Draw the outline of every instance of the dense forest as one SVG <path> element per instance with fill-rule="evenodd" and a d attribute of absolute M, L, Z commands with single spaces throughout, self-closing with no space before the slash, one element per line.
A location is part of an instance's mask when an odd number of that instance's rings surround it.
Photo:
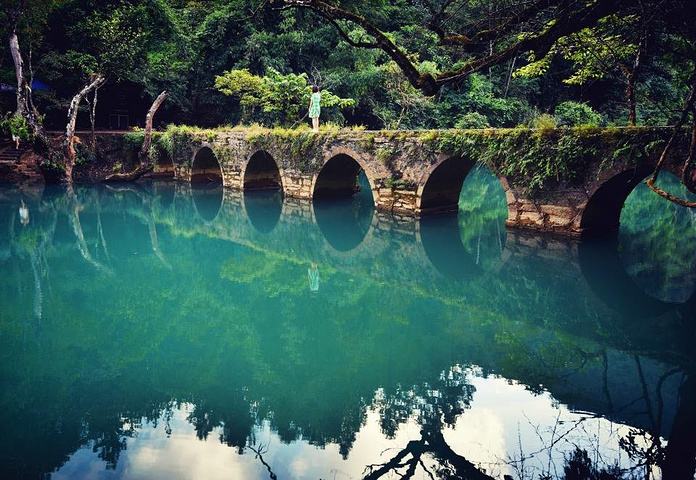
<path fill-rule="evenodd" d="M 672 124 L 678 118 L 691 74 L 693 47 L 668 21 L 682 6 L 676 1 L 608 2 L 624 5 L 585 28 L 557 39 L 542 58 L 522 49 L 510 57 L 438 86 L 434 92 L 414 87 L 396 60 L 381 48 L 372 48 L 366 28 L 337 14 L 330 20 L 320 11 L 304 6 L 318 2 L 131 0 L 91 2 L 85 0 L 8 2 L 1 24 L 3 38 L 9 38 L 15 17 L 25 66 L 33 78 L 34 100 L 48 127 L 63 130 L 71 99 L 93 75 L 100 74 L 107 79 L 101 90 L 105 109 L 115 109 L 118 98 L 129 104 L 132 124 L 142 124 L 151 101 L 163 90 L 170 92 L 160 120 L 209 126 L 231 123 L 295 124 L 302 118 L 306 85 L 315 83 L 339 97 L 329 104 L 328 119 L 335 123 L 380 128 L 510 127 L 545 122 L 560 124 L 623 125 L 631 122 L 631 102 L 635 102 L 636 123 L 648 125 Z M 459 67 L 490 53 L 497 55 L 518 38 L 535 34 L 566 9 L 601 3 L 581 1 L 537 2 L 514 0 L 427 0 L 342 1 L 340 7 L 370 20 L 420 71 L 436 75 Z M 3 112 L 14 111 L 15 68 L 9 47 L 4 48 L 0 61 Z M 446 32 L 474 32 L 469 44 L 457 43 L 437 33 Z M 536 17 L 526 21 L 517 14 L 540 3 Z M 509 22 L 520 31 L 490 33 Z M 108 123 L 97 104 L 97 115 L 103 128 Z M 81 107 L 87 111 L 95 93 L 90 93 Z M 88 123 L 89 114 L 79 119 Z"/>
<path fill-rule="evenodd" d="M 6 0 L 0 16 L 0 32 L 7 46 L 0 57 L 0 109 L 6 113 L 4 129 L 36 134 L 37 126 L 66 132 L 66 145 L 72 145 L 70 135 L 77 128 L 124 129 L 143 124 L 153 99 L 159 110 L 156 125 L 173 123 L 210 126 L 257 123 L 268 126 L 296 126 L 302 123 L 313 84 L 324 90 L 324 120 L 341 125 L 392 129 L 656 125 L 687 125 L 695 104 L 696 9 L 690 0 L 391 0 L 234 0 L 196 1 L 174 0 L 118 0 L 91 2 L 84 0 Z M 684 181 L 690 189 L 696 184 L 692 156 L 684 163 Z M 75 155 L 68 147 L 66 159 Z"/>

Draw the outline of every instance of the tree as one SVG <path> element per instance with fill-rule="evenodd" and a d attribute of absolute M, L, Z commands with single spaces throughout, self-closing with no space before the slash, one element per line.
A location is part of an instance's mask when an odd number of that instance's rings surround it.
<path fill-rule="evenodd" d="M 68 183 L 72 183 L 72 174 L 77 155 L 74 146 L 74 142 L 76 122 L 79 105 L 83 98 L 91 92 L 99 88 L 107 80 L 102 74 L 95 74 L 90 79 L 78 93 L 76 93 L 71 102 L 68 112 L 68 121 L 63 142 L 65 154 L 65 179 Z"/>
<path fill-rule="evenodd" d="M 301 120 L 300 113 L 309 103 L 312 88 L 305 73 L 284 75 L 269 67 L 267 75 L 262 77 L 254 75 L 245 69 L 227 71 L 215 79 L 215 87 L 225 95 L 237 98 L 242 109 L 242 121 L 248 121 L 256 120 L 266 124 L 288 125 L 296 124 Z M 322 107 L 331 108 L 331 107 L 346 108 L 356 104 L 353 99 L 339 97 L 328 90 L 322 90 Z"/>
<path fill-rule="evenodd" d="M 365 16 L 350 10 L 350 6 L 322 0 L 276 0 L 272 3 L 282 7 L 310 9 L 331 23 L 348 43 L 356 47 L 382 50 L 400 67 L 413 86 L 421 90 L 427 95 L 433 95 L 444 85 L 455 83 L 471 74 L 500 64 L 526 52 L 533 52 L 536 58 L 542 58 L 549 52 L 558 39 L 596 24 L 598 20 L 616 12 L 622 3 L 609 0 L 598 0 L 593 2 L 536 0 L 532 2 L 511 2 L 493 17 L 474 23 L 475 33 L 450 33 L 447 25 L 459 10 L 472 10 L 480 7 L 478 2 L 467 0 L 455 0 L 423 1 L 427 11 L 423 19 L 425 26 L 438 36 L 440 45 L 468 54 L 468 58 L 462 58 L 453 65 L 443 66 L 438 73 L 420 71 L 412 59 L 412 54 L 397 44 L 382 30 Z M 367 37 L 353 38 L 344 28 L 341 22 L 348 22 L 363 28 Z M 490 48 L 481 50 L 481 44 L 487 44 Z M 529 33 L 520 34 L 521 30 Z"/>
<path fill-rule="evenodd" d="M 547 73 L 555 56 L 559 55 L 567 61 L 572 63 L 574 71 L 564 82 L 569 85 L 581 85 L 610 76 L 618 76 L 625 85 L 625 100 L 628 113 L 628 125 L 636 126 L 637 117 L 636 83 L 639 68 L 645 55 L 647 46 L 647 29 L 643 24 L 643 16 L 635 14 L 623 16 L 611 15 L 598 21 L 596 27 L 586 28 L 558 40 L 546 56 L 521 68 L 514 73 L 515 76 L 540 76 Z"/>
<path fill-rule="evenodd" d="M 43 127 L 40 114 L 34 104 L 32 94 L 33 69 L 31 63 L 31 53 L 27 70 L 19 40 L 20 30 L 25 29 L 30 39 L 32 35 L 37 36 L 46 17 L 54 6 L 54 1 L 39 1 L 31 2 L 31 9 L 25 0 L 9 0 L 0 13 L 0 18 L 5 28 L 14 67 L 16 82 L 16 115 L 23 118 L 31 129 L 34 136 L 44 145 L 48 143 Z"/>

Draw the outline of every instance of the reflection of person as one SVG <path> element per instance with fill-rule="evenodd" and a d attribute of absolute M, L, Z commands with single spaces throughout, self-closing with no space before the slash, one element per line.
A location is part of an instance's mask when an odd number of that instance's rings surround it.
<path fill-rule="evenodd" d="M 319 132 L 319 121 L 321 110 L 321 95 L 319 87 L 313 85 L 312 90 L 312 94 L 310 100 L 309 112 L 309 116 L 312 120 L 312 123 L 314 132 Z"/>
<path fill-rule="evenodd" d="M 21 204 L 19 208 L 19 212 L 20 220 L 22 225 L 27 225 L 29 222 L 29 210 L 23 200 L 21 200 Z"/>
<path fill-rule="evenodd" d="M 15 142 L 15 146 L 16 150 L 19 150 L 20 144 L 20 139 L 19 135 L 13 133 L 12 136 L 12 141 Z"/>
<path fill-rule="evenodd" d="M 318 265 L 313 261 L 308 269 L 308 275 L 310 291 L 315 292 L 319 292 L 319 282 L 320 282 L 318 269 Z"/>

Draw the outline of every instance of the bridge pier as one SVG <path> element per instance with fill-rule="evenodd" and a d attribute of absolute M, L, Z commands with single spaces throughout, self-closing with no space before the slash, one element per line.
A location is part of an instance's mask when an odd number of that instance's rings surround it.
<path fill-rule="evenodd" d="M 545 232 L 571 237 L 579 237 L 583 235 L 583 229 L 581 225 L 584 210 L 587 203 L 587 193 L 574 189 L 563 190 L 553 194 L 539 198 L 531 197 L 519 189 L 511 188 L 505 180 L 504 185 L 508 210 L 508 217 L 506 224 L 509 228 Z"/>

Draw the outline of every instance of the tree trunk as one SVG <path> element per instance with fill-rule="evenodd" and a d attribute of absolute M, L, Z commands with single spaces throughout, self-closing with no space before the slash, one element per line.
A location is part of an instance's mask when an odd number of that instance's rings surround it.
<path fill-rule="evenodd" d="M 31 87 L 27 80 L 24 70 L 24 64 L 17 34 L 13 32 L 9 40 L 9 46 L 15 69 L 17 83 L 16 96 L 17 107 L 16 108 L 16 114 L 21 116 L 26 120 L 34 135 L 45 141 L 46 137 L 35 108 L 33 108 L 33 102 L 31 98 Z"/>
<path fill-rule="evenodd" d="M 507 76 L 506 83 L 504 91 L 503 98 L 507 98 L 513 75 L 514 70 L 516 64 L 517 56 L 515 56 L 511 60 Z"/>
<path fill-rule="evenodd" d="M 167 97 L 169 93 L 165 90 L 160 93 L 154 101 L 149 110 L 146 116 L 144 139 L 142 147 L 139 156 L 141 167 L 149 166 L 150 160 L 149 153 L 152 141 L 152 133 L 154 116 Z"/>
<path fill-rule="evenodd" d="M 14 64 L 17 84 L 16 93 L 16 114 L 26 117 L 28 113 L 28 106 L 26 82 L 24 71 L 24 65 L 21 53 L 17 34 L 13 33 L 10 38 L 10 49 Z"/>
<path fill-rule="evenodd" d="M 643 34 L 636 53 L 632 67 L 626 73 L 627 84 L 626 91 L 626 99 L 629 112 L 628 119 L 628 124 L 631 126 L 636 126 L 637 120 L 637 107 L 635 87 L 638 71 L 641 64 L 643 54 L 645 49 L 646 39 L 647 34 Z"/>
<path fill-rule="evenodd" d="M 153 167 L 150 165 L 141 165 L 133 171 L 128 173 L 117 173 L 111 174 L 104 178 L 104 182 L 109 183 L 113 183 L 132 182 L 138 179 L 144 175 L 152 171 Z"/>
<path fill-rule="evenodd" d="M 637 118 L 636 104 L 635 93 L 635 79 L 633 75 L 631 75 L 628 80 L 626 91 L 626 99 L 629 112 L 628 119 L 628 126 L 636 126 Z"/>
<path fill-rule="evenodd" d="M 76 158 L 76 152 L 74 146 L 74 136 L 79 105 L 84 96 L 94 89 L 100 87 L 106 80 L 104 76 L 99 74 L 92 77 L 88 83 L 72 98 L 68 112 L 68 124 L 67 122 L 65 137 L 63 142 L 64 148 L 66 181 L 72 184 L 72 174 Z"/>
<path fill-rule="evenodd" d="M 96 152 L 96 139 L 95 130 L 96 110 L 98 98 L 98 94 L 99 86 L 97 86 L 94 90 L 93 98 L 91 104 L 90 114 L 91 130 L 91 147 L 93 152 Z"/>

